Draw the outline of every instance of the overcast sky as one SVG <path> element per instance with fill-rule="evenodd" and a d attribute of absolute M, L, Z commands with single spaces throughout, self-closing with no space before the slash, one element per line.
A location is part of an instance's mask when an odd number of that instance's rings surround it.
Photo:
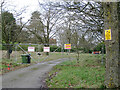
<path fill-rule="evenodd" d="M 24 22 L 28 20 L 30 17 L 32 12 L 36 11 L 34 10 L 39 10 L 40 8 L 39 7 L 38 0 L 6 0 L 7 11 L 8 10 L 15 12 L 14 11 L 14 10 L 18 12 L 20 12 L 23 8 L 27 8 L 26 9 L 21 16 L 24 17 L 23 20 Z M 43 2 L 43 0 L 40 0 L 40 2 Z"/>
<path fill-rule="evenodd" d="M 16 12 L 20 12 L 22 8 L 26 8 L 26 9 L 21 16 L 24 17 L 23 20 L 25 22 L 31 17 L 31 13 L 37 10 L 41 11 L 40 10 L 40 9 L 39 5 L 38 0 L 5 0 L 6 3 L 5 8 L 11 12 L 18 11 Z M 52 1 L 52 2 L 59 1 L 61 0 L 39 0 L 40 3 Z"/>
<path fill-rule="evenodd" d="M 38 0 L 5 0 L 6 4 L 6 6 L 7 10 L 11 11 L 14 10 L 12 11 L 17 10 L 15 11 L 20 12 L 22 7 L 23 9 L 25 6 L 26 10 L 27 11 L 23 12 L 22 17 L 24 17 L 23 20 L 24 22 L 28 20 L 31 16 L 31 13 L 37 10 L 41 11 L 40 10 L 40 9 L 39 5 Z M 55 1 L 59 2 L 63 0 L 39 0 L 40 3 L 45 2 L 49 2 L 50 1 L 55 2 Z M 80 0 L 75 0 L 78 1 L 82 1 Z M 65 1 L 69 1 L 71 0 L 67 0 Z M 0 0 L 2 1 L 4 0 Z"/>

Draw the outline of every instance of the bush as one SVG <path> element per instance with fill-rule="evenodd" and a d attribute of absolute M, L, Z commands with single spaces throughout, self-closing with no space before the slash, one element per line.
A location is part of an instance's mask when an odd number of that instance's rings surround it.
<path fill-rule="evenodd" d="M 50 51 L 52 52 L 56 51 L 54 52 L 61 52 L 61 47 L 55 46 L 57 45 L 54 45 L 50 46 Z"/>
<path fill-rule="evenodd" d="M 105 55 L 106 50 L 105 50 L 105 43 L 103 42 L 98 44 L 99 44 L 93 49 L 93 51 L 101 51 L 102 52 L 102 46 L 104 51 L 103 51 Z M 103 46 L 104 46 L 104 47 Z"/>
<path fill-rule="evenodd" d="M 87 53 L 91 52 L 91 50 L 87 48 L 83 48 L 83 53 Z"/>
<path fill-rule="evenodd" d="M 35 47 L 35 50 L 36 52 L 42 52 L 43 51 L 43 45 L 39 46 L 38 45 L 20 45 L 20 47 L 17 47 L 17 51 L 21 51 L 21 48 L 24 49 L 25 51 L 28 51 L 28 47 Z M 20 47 L 21 47 L 21 48 Z"/>
<path fill-rule="evenodd" d="M 38 45 L 19 45 L 19 46 L 17 46 L 17 48 L 16 48 L 16 45 L 12 46 L 12 48 L 11 48 L 14 51 L 16 50 L 16 51 L 22 51 L 22 49 L 26 51 L 28 51 L 28 47 L 31 46 L 31 47 L 35 47 L 35 50 L 36 52 L 40 52 L 43 51 L 43 46 L 38 46 Z M 2 49 L 2 50 L 7 50 L 6 45 L 2 45 L 0 46 L 0 49 Z M 21 46 L 19 47 L 19 46 Z M 20 47 L 22 47 L 20 48 Z M 21 49 L 21 48 L 23 48 Z"/>

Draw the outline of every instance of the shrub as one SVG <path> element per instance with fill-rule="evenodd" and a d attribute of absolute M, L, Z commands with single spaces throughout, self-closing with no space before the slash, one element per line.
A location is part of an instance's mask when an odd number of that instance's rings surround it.
<path fill-rule="evenodd" d="M 53 46 L 50 46 L 50 51 L 52 52 L 56 51 L 54 52 L 61 52 L 61 47 L 55 45 L 51 45 Z"/>
<path fill-rule="evenodd" d="M 104 51 L 103 51 L 105 55 L 106 50 L 105 50 L 105 43 L 103 42 L 98 44 L 98 45 L 96 45 L 96 47 L 93 49 L 94 51 L 101 51 L 102 52 L 102 46 Z M 103 46 L 104 46 L 104 47 Z"/>

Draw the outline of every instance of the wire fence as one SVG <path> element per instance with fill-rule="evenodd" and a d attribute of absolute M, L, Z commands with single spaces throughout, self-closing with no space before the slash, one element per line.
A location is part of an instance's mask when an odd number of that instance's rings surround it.
<path fill-rule="evenodd" d="M 0 50 L 0 52 L 2 55 L 0 63 L 2 63 L 2 67 L 1 69 L 5 72 L 7 72 L 9 68 L 8 69 L 8 65 L 11 65 L 9 66 L 14 68 L 13 69 L 17 67 L 15 66 L 20 66 L 24 65 L 22 66 L 29 65 L 27 64 L 23 64 L 23 62 L 22 55 L 24 54 L 28 54 L 26 55 L 30 54 L 31 59 L 31 63 L 28 63 L 30 64 L 41 63 L 47 61 L 55 60 L 65 58 L 68 60 L 72 61 L 73 59 L 75 62 L 75 59 L 77 64 L 78 54 L 79 56 L 79 60 L 83 60 L 84 57 L 88 55 L 98 57 L 98 60 L 95 60 L 100 63 L 102 64 L 100 65 L 105 65 L 105 58 L 104 49 L 103 47 L 101 51 L 100 51 L 101 53 L 100 54 L 96 53 L 98 54 L 92 53 L 83 53 L 80 49 L 79 51 L 79 55 L 77 52 L 73 52 L 70 50 L 64 50 L 64 46 L 63 48 L 64 44 L 63 46 L 57 46 L 57 47 L 54 45 L 50 45 L 48 46 L 53 48 L 50 48 L 49 56 L 48 54 L 47 56 L 45 51 L 44 53 L 44 47 L 46 46 L 39 44 L 15 44 L 17 45 L 12 45 L 12 51 L 10 55 L 10 59 L 7 59 L 7 49 L 4 48 L 6 47 L 2 48 L 5 50 Z M 30 47 L 34 47 L 34 50 L 33 51 L 29 51 L 28 48 Z"/>
<path fill-rule="evenodd" d="M 71 50 L 66 50 L 64 49 L 64 45 L 62 46 L 57 46 L 53 44 L 48 46 L 50 47 L 50 52 L 48 56 L 46 54 L 44 51 L 44 47 L 46 47 L 42 44 L 14 44 L 16 45 L 9 44 L 11 45 L 8 45 L 12 47 L 9 49 L 13 50 L 9 52 L 11 53 L 10 55 L 10 59 L 14 62 L 21 63 L 22 58 L 21 57 L 22 54 L 30 54 L 31 58 L 31 61 L 35 63 L 36 62 L 40 62 L 44 60 L 44 61 L 47 60 L 54 58 L 57 59 L 54 57 L 62 58 L 66 57 L 66 55 L 70 57 L 71 57 L 71 53 L 70 55 L 71 52 L 75 54 L 77 58 L 77 54 L 74 50 L 74 53 L 73 50 L 69 51 Z M 105 49 L 103 44 L 101 51 L 95 51 L 91 53 L 94 54 L 99 54 L 101 55 L 100 59 L 101 57 L 101 64 L 102 64 L 104 63 L 105 55 L 104 53 Z M 7 59 L 7 54 L 6 56 L 7 52 L 7 48 L 4 47 L 6 47 L 6 43 L 5 46 L 4 44 L 2 48 L 4 49 L 0 52 L 2 52 L 2 57 L 3 61 L 5 59 Z M 34 47 L 34 51 L 28 51 L 29 46 L 30 47 Z M 79 54 L 83 55 L 82 54 L 84 53 L 80 50 L 79 49 Z"/>
<path fill-rule="evenodd" d="M 44 45 L 42 44 L 18 44 L 14 45 L 10 45 L 13 47 L 9 49 L 12 49 L 12 51 L 10 55 L 10 60 L 13 62 L 18 63 L 22 63 L 22 59 L 21 55 L 24 54 L 30 54 L 32 64 L 33 63 L 37 63 L 43 61 L 48 61 L 54 59 L 67 57 L 69 55 L 67 53 L 62 50 L 61 46 L 59 46 L 55 48 L 50 48 L 50 51 L 53 51 L 48 53 L 50 54 L 48 55 L 46 55 L 46 51 L 45 53 L 43 49 L 44 49 Z M 7 50 L 2 50 L 2 58 L 4 61 L 7 57 L 7 56 L 6 53 L 7 55 Z M 34 47 L 34 50 L 32 51 L 28 51 L 29 46 L 30 47 Z M 54 47 L 54 45 L 50 45 L 48 46 Z"/>

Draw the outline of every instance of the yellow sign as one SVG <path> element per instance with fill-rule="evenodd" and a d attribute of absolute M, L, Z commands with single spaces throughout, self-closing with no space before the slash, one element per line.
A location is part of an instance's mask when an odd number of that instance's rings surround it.
<path fill-rule="evenodd" d="M 64 48 L 67 49 L 71 49 L 71 44 L 64 44 Z"/>
<path fill-rule="evenodd" d="M 107 29 L 109 30 L 105 30 L 105 40 L 111 40 L 111 29 Z"/>

